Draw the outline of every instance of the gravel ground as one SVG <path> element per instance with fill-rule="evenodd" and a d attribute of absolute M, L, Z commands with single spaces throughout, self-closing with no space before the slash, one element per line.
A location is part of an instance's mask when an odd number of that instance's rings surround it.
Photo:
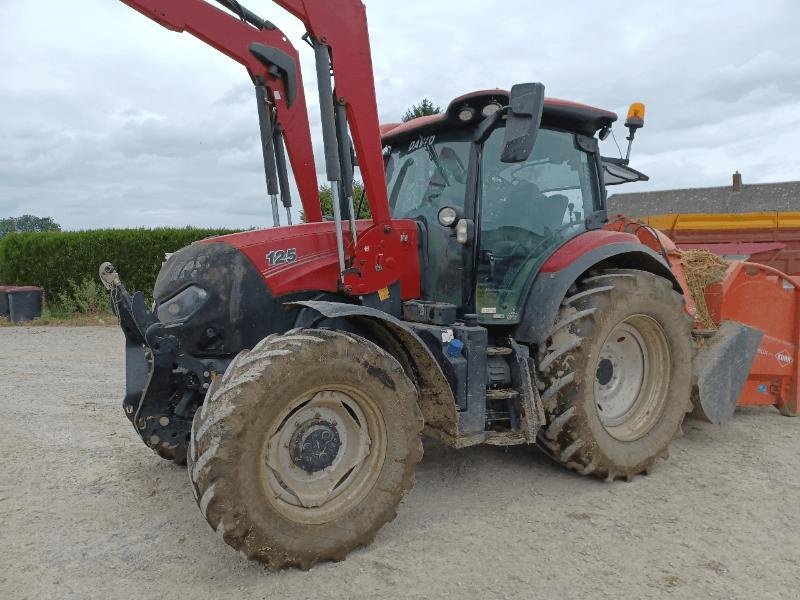
<path fill-rule="evenodd" d="M 731 425 L 720 428 L 689 421 L 686 436 L 674 443 L 671 459 L 632 483 L 607 484 L 565 472 L 532 449 L 471 448 L 457 452 L 428 442 L 415 487 L 403 502 L 397 519 L 383 529 L 370 547 L 355 552 L 342 563 L 321 565 L 308 572 L 292 570 L 274 574 L 240 558 L 209 529 L 193 502 L 185 471 L 154 456 L 138 439 L 119 407 L 123 387 L 122 337 L 117 328 L 0 328 L 0 454 L 4 459 L 0 488 L 0 542 L 0 598 L 311 598 L 328 600 L 338 598 L 798 598 L 800 589 L 800 542 L 796 514 L 800 498 L 800 420 L 784 418 L 772 409 L 740 411 Z"/>

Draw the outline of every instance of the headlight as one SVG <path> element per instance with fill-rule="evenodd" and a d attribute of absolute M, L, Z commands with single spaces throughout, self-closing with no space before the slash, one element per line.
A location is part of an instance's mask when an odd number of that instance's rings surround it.
<path fill-rule="evenodd" d="M 491 102 L 483 107 L 481 112 L 484 117 L 488 117 L 494 114 L 502 108 L 500 104 L 496 102 Z"/>
<path fill-rule="evenodd" d="M 438 216 L 438 220 L 441 225 L 445 227 L 451 227 L 455 225 L 458 218 L 458 214 L 455 208 L 446 206 L 439 211 Z"/>
<path fill-rule="evenodd" d="M 463 106 L 458 113 L 458 117 L 460 121 L 464 122 L 468 122 L 472 120 L 476 115 L 475 109 L 469 106 Z"/>
<path fill-rule="evenodd" d="M 175 323 L 188 320 L 195 312 L 200 309 L 205 302 L 208 295 L 206 291 L 197 285 L 193 285 L 186 288 L 176 295 L 168 300 L 160 304 L 157 310 L 157 316 L 160 322 L 167 324 Z"/>

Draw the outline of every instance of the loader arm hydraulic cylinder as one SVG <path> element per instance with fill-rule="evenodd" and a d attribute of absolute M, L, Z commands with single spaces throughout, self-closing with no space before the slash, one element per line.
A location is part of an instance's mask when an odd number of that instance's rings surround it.
<path fill-rule="evenodd" d="M 318 187 L 308 115 L 299 63 L 299 55 L 284 33 L 269 22 L 240 7 L 243 20 L 209 4 L 204 0 L 120 0 L 129 6 L 168 29 L 179 32 L 186 31 L 244 66 L 255 85 L 263 81 L 265 95 L 257 91 L 260 107 L 263 95 L 275 108 L 275 121 L 282 129 L 288 155 L 299 191 L 306 220 L 313 222 L 322 221 L 322 215 L 318 197 Z M 275 66 L 266 64 L 252 50 L 253 46 L 276 50 L 289 58 L 293 65 L 293 72 L 296 82 L 287 82 Z M 223 5 L 237 12 L 238 3 L 222 1 Z M 271 156 L 265 156 L 265 165 L 275 164 L 274 151 Z M 267 179 L 274 179 L 276 173 L 267 167 Z M 272 145 L 271 141 L 262 144 L 267 152 Z M 273 128 L 271 122 L 266 129 Z"/>

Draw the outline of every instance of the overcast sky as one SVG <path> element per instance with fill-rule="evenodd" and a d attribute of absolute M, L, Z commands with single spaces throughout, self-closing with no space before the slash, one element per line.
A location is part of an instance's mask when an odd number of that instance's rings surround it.
<path fill-rule="evenodd" d="M 651 175 L 650 183 L 621 187 L 627 191 L 727 185 L 734 169 L 743 172 L 745 183 L 800 180 L 797 146 L 800 134 L 800 3 L 796 0 L 725 1 L 553 2 L 470 0 L 367 0 L 379 109 L 382 121 L 396 121 L 408 106 L 426 96 L 444 107 L 454 96 L 476 89 L 508 88 L 516 82 L 542 81 L 549 96 L 571 99 L 624 113 L 630 101 L 647 103 L 647 123 L 635 143 L 632 165 Z M 263 226 L 271 223 L 264 183 L 252 86 L 244 69 L 188 35 L 169 32 L 116 0 L 45 0 L 0 2 L 0 217 L 29 213 L 54 218 L 68 229 L 134 226 Z M 311 51 L 299 39 L 303 31 L 294 19 L 267 0 L 250 0 L 243 4 L 276 22 L 302 52 L 310 102 L 316 96 Z M 602 145 L 604 154 L 618 155 L 611 139 Z M 621 146 L 626 132 L 621 125 L 615 131 Z M 317 117 L 312 106 L 314 133 L 318 138 Z"/>

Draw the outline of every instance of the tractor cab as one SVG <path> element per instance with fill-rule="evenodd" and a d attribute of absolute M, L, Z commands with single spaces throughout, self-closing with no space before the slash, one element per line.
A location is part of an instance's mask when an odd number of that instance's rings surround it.
<path fill-rule="evenodd" d="M 415 219 L 421 228 L 422 300 L 452 304 L 477 315 L 482 324 L 509 325 L 519 323 L 528 287 L 548 257 L 563 244 L 587 230 L 600 228 L 606 217 L 603 167 L 594 133 L 607 130 L 616 119 L 616 114 L 592 107 L 554 99 L 543 99 L 540 124 L 531 125 L 535 142 L 529 152 L 508 159 L 509 116 L 504 108 L 510 103 L 508 92 L 475 92 L 455 99 L 444 113 L 382 128 L 389 202 L 394 219 Z"/>

